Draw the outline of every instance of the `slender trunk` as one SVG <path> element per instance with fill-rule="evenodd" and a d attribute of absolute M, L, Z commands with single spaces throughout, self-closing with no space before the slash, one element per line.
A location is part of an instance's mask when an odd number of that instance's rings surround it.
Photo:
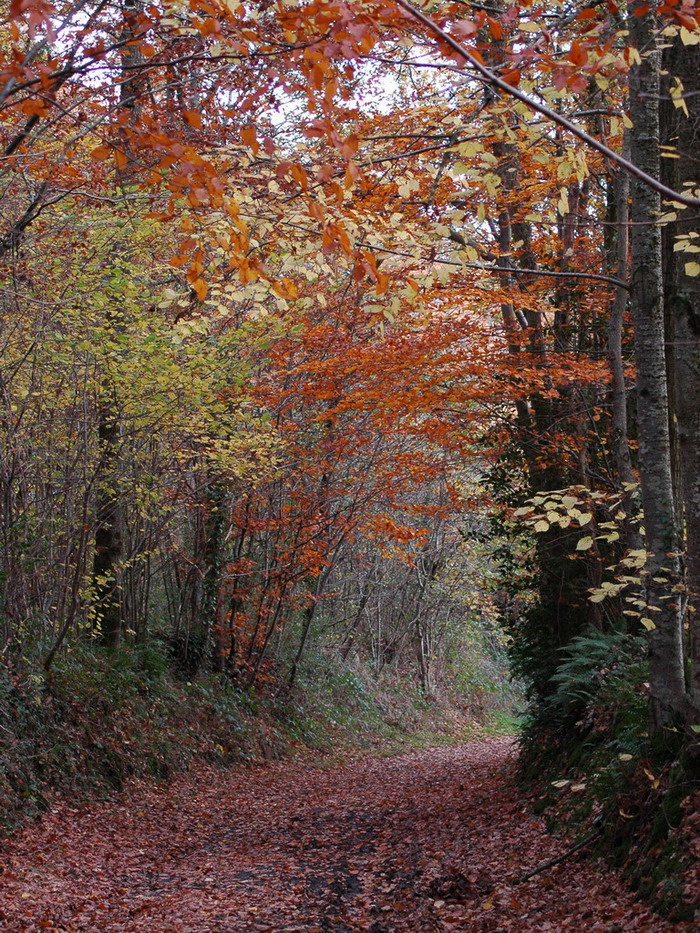
<path fill-rule="evenodd" d="M 199 653 L 199 660 L 204 659 L 214 636 L 215 642 L 215 651 L 212 664 L 216 668 L 222 653 L 218 628 L 219 619 L 221 579 L 222 575 L 225 532 L 225 509 L 226 497 L 224 489 L 217 483 L 207 484 L 208 514 L 205 524 L 204 559 L 202 591 L 198 615 L 195 625 L 197 649 Z"/>
<path fill-rule="evenodd" d="M 120 454 L 120 427 L 116 401 L 106 389 L 99 406 L 98 434 L 100 457 L 98 471 L 96 515 L 95 550 L 93 562 L 94 602 L 97 624 L 102 642 L 108 647 L 115 648 L 120 644 L 122 625 L 122 602 L 119 581 L 119 567 L 123 546 L 123 512 L 120 493 L 117 489 Z"/>
<path fill-rule="evenodd" d="M 123 498 L 117 487 L 120 462 L 120 426 L 118 408 L 113 387 L 108 377 L 102 380 L 98 405 L 98 422 L 97 426 L 100 456 L 96 480 L 97 489 L 95 547 L 93 575 L 96 621 L 102 642 L 109 648 L 117 647 L 121 639 L 123 615 L 122 597 L 119 579 L 119 564 L 122 556 L 125 519 Z M 128 123 L 133 124 L 138 119 L 141 77 L 130 68 L 141 60 L 141 53 L 137 46 L 126 46 L 122 57 L 123 67 L 119 106 L 122 114 L 128 114 Z M 122 11 L 124 18 L 122 38 L 127 39 L 134 35 L 134 19 L 140 7 L 139 0 L 123 0 Z M 126 127 L 122 124 L 119 134 L 120 149 L 128 154 L 130 147 Z M 132 174 L 128 168 L 117 170 L 117 184 L 124 188 Z M 107 322 L 115 328 L 120 326 L 118 316 L 108 311 Z"/>
<path fill-rule="evenodd" d="M 639 516 L 633 488 L 636 478 L 632 464 L 628 425 L 627 394 L 623 348 L 624 315 L 628 305 L 629 295 L 628 290 L 619 285 L 615 292 L 608 325 L 607 355 L 611 373 L 611 419 L 610 444 L 615 472 L 615 479 L 623 490 L 621 504 L 626 517 L 622 522 L 622 544 L 628 550 L 639 550 L 644 546 L 638 523 Z M 615 180 L 613 214 L 616 232 L 611 267 L 616 277 L 622 282 L 628 282 L 630 273 L 629 244 L 629 175 L 618 170 Z M 629 134 L 626 130 L 622 153 L 629 157 Z M 631 625 L 631 630 L 637 630 L 639 625 Z M 640 599 L 642 593 L 635 593 Z"/>
<path fill-rule="evenodd" d="M 318 603 L 318 598 L 321 592 L 327 574 L 322 574 L 316 578 L 315 585 L 312 593 L 310 593 L 311 600 L 304 610 L 303 614 L 302 631 L 299 645 L 289 672 L 287 685 L 290 690 L 293 687 L 303 655 L 305 650 Z"/>
<path fill-rule="evenodd" d="M 611 373 L 611 405 L 612 411 L 611 446 L 617 478 L 621 484 L 632 484 L 635 480 L 630 453 L 627 410 L 627 395 L 622 344 L 624 316 L 628 301 L 628 291 L 618 285 L 615 293 L 608 326 L 608 357 Z M 626 282 L 629 276 L 629 176 L 624 172 L 618 172 L 615 181 L 615 210 L 617 227 L 615 274 L 620 281 Z"/>

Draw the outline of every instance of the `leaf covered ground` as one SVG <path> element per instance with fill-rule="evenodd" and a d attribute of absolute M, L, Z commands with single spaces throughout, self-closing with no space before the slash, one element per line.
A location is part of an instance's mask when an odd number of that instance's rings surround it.
<path fill-rule="evenodd" d="M 514 749 L 511 740 L 498 738 L 454 748 L 429 749 L 394 758 L 362 759 L 325 769 L 306 762 L 278 762 L 228 773 L 212 770 L 184 777 L 167 787 L 136 786 L 118 798 L 79 810 L 64 804 L 3 845 L 0 893 L 0 930 L 20 933 L 46 931 L 113 933 L 395 933 L 399 931 L 586 931 L 663 933 L 688 929 L 687 925 L 668 923 L 637 901 L 620 880 L 600 863 L 570 858 L 519 884 L 517 879 L 544 862 L 565 852 L 571 843 L 546 834 L 542 819 L 534 817 L 512 780 Z"/>

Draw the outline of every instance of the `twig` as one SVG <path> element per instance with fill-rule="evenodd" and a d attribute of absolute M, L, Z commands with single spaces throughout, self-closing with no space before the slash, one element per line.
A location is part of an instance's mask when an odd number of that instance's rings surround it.
<path fill-rule="evenodd" d="M 600 834 L 602 830 L 602 826 L 576 844 L 564 853 L 543 863 L 529 872 L 513 880 L 511 883 L 515 885 L 523 883 L 540 873 L 560 863 L 568 858 L 587 845 Z"/>

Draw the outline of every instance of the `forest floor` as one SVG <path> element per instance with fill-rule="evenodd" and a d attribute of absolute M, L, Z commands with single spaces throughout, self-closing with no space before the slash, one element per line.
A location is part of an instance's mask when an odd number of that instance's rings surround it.
<path fill-rule="evenodd" d="M 391 758 L 358 758 L 326 768 L 310 761 L 278 762 L 227 772 L 212 769 L 182 776 L 166 787 L 137 783 L 117 797 L 78 809 L 60 802 L 36 824 L 1 844 L 0 930 L 15 933 L 52 931 L 103 933 L 383 933 L 445 931 L 578 931 L 611 933 L 685 931 L 688 925 L 670 923 L 650 912 L 603 864 L 573 856 L 518 884 L 519 879 L 534 868 L 567 851 L 571 842 L 548 835 L 542 819 L 534 817 L 513 780 L 515 747 L 508 738 L 492 738 L 458 747 L 427 749 Z"/>

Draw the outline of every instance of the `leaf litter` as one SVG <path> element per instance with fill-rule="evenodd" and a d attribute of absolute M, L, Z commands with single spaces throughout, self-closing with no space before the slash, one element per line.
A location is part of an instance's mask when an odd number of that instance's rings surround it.
<path fill-rule="evenodd" d="M 15 933 L 266 933 L 426 933 L 445 931 L 543 933 L 585 930 L 589 933 L 665 933 L 689 930 L 687 924 L 672 924 L 652 912 L 600 860 L 570 858 L 518 885 L 515 881 L 539 864 L 565 853 L 571 842 L 550 835 L 514 782 L 515 747 L 511 740 L 498 738 L 458 747 L 429 749 L 393 758 L 361 758 L 327 769 L 305 762 L 274 762 L 233 772 L 206 769 L 181 777 L 168 786 L 136 784 L 119 797 L 78 809 L 62 802 L 39 822 L 3 844 L 0 883 L 0 930 Z"/>

